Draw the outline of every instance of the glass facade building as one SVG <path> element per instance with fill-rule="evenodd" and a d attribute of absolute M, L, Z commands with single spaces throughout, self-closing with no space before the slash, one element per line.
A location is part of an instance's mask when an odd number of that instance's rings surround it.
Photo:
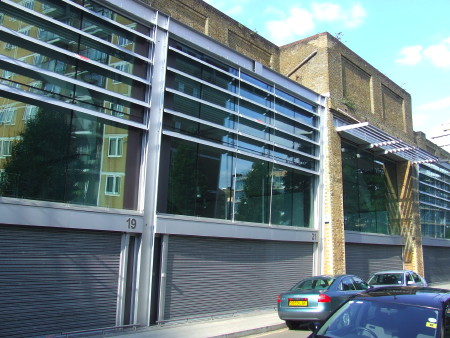
<path fill-rule="evenodd" d="M 399 222 L 398 195 L 396 171 L 396 164 L 386 159 L 347 143 L 343 143 L 342 150 L 342 160 L 344 207 L 344 222 L 346 230 L 357 231 L 369 233 L 394 234 L 400 234 Z"/>
<path fill-rule="evenodd" d="M 450 170 L 443 167 L 432 164 L 421 164 L 419 170 L 419 176 L 420 210 L 422 233 L 423 237 L 434 238 L 443 238 L 450 239 Z"/>
<path fill-rule="evenodd" d="M 1 173 L 0 196 L 121 209 L 137 209 L 142 166 L 146 159 L 142 157 L 149 120 L 155 26 L 138 23 L 93 1 L 9 1 L 2 6 L 1 49 L 0 167 Z M 313 222 L 313 203 L 319 164 L 320 123 L 317 103 L 308 101 L 271 82 L 254 76 L 238 67 L 227 64 L 171 39 L 167 53 L 167 70 L 165 87 L 161 169 L 158 211 L 163 213 L 280 225 L 310 227 Z M 25 13 L 24 8 L 33 10 Z"/>
<path fill-rule="evenodd" d="M 405 210 L 416 202 L 401 207 L 402 182 L 410 179 L 408 168 L 416 166 L 415 152 L 401 154 L 409 145 L 364 122 L 338 114 L 331 100 L 299 84 L 305 79 L 284 76 L 306 49 L 300 46 L 291 54 L 212 11 L 212 7 L 191 8 L 197 1 L 81 0 L 0 0 L 0 283 L 0 298 L 9 300 L 0 308 L 1 336 L 50 336 L 57 333 L 127 325 L 149 325 L 175 320 L 273 307 L 273 295 L 310 275 L 355 269 L 355 274 L 392 262 L 395 268 L 403 265 L 405 232 L 400 227 Z M 449 172 L 431 164 L 420 165 L 420 200 L 423 237 L 429 248 L 448 236 Z M 337 84 L 318 62 L 346 59 L 345 53 L 351 53 L 326 32 L 327 43 L 317 43 L 318 51 L 293 70 L 305 72 L 304 64 L 325 73 L 308 75 L 321 89 Z M 219 302 L 214 300 L 227 284 L 227 295 Z M 226 25 L 229 30 L 216 41 L 215 34 Z M 165 15 L 172 4 L 174 17 Z M 261 287 L 254 289 L 254 280 L 259 280 Z M 30 321 L 22 325 L 24 313 Z M 323 92 L 336 93 L 335 87 Z"/>
<path fill-rule="evenodd" d="M 161 175 L 159 184 L 160 192 L 158 211 L 164 213 L 215 218 L 229 220 L 292 226 L 310 227 L 313 223 L 313 206 L 316 178 L 319 167 L 319 116 L 317 106 L 287 92 L 273 83 L 266 82 L 190 48 L 175 41 L 170 41 L 165 101 L 161 163 L 161 171 L 168 175 Z"/>
<path fill-rule="evenodd" d="M 0 168 L 1 172 L 0 189 L 1 196 L 121 209 L 137 209 L 141 156 L 143 133 L 147 128 L 150 89 L 149 80 L 152 70 L 154 27 L 137 23 L 93 1 L 9 1 L 1 5 L 0 50 Z"/>

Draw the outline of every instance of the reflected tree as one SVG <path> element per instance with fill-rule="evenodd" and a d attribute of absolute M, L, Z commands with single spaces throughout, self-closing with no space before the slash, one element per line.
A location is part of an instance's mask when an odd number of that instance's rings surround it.
<path fill-rule="evenodd" d="M 238 203 L 236 215 L 236 220 L 261 223 L 268 223 L 270 204 L 269 206 L 270 194 L 270 183 L 271 179 L 268 164 L 269 163 L 262 161 L 254 162 L 251 168 L 247 174 L 243 187 L 243 194 Z"/>
<path fill-rule="evenodd" d="M 12 156 L 8 159 L 4 168 L 4 178 L 0 184 L 0 195 L 43 200 L 60 201 L 64 202 L 75 200 L 82 194 L 83 188 L 79 185 L 83 180 L 83 166 L 77 150 L 76 138 L 71 131 L 71 115 L 40 109 L 33 120 L 29 121 L 20 136 L 20 140 L 15 143 L 12 150 Z"/>
<path fill-rule="evenodd" d="M 195 145 L 180 144 L 173 152 L 170 165 L 171 171 L 169 177 L 169 185 L 168 212 L 183 215 L 199 215 L 199 211 L 205 203 L 206 183 L 205 175 L 199 169 L 197 163 L 197 153 Z"/>

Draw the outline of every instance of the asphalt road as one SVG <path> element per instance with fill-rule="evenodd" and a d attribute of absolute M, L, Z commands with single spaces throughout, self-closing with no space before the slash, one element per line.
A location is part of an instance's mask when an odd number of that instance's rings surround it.
<path fill-rule="evenodd" d="M 295 338 L 293 337 L 300 338 L 304 338 L 308 337 L 311 333 L 311 331 L 305 329 L 303 330 L 290 330 L 286 328 L 283 329 L 274 331 L 272 331 L 261 334 L 247 336 L 247 337 L 254 338 L 262 337 L 267 338 Z"/>

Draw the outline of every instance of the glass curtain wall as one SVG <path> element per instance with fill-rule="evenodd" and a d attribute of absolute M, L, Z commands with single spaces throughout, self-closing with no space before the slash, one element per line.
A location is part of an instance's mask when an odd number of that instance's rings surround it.
<path fill-rule="evenodd" d="M 393 234 L 399 234 L 399 226 L 398 195 L 395 163 L 390 162 L 369 152 L 362 151 L 353 145 L 343 142 L 342 147 L 343 196 L 344 204 L 344 219 L 345 229 L 348 230 L 372 233 Z"/>
<path fill-rule="evenodd" d="M 41 200 L 115 208 L 135 209 L 137 205 L 137 194 L 139 182 L 140 149 L 149 106 L 147 98 L 149 94 L 148 77 L 151 70 L 152 38 L 153 27 L 141 25 L 90 0 L 67 2 L 56 0 L 30 0 L 26 1 L 0 2 L 0 174 L 0 196 Z"/>
<path fill-rule="evenodd" d="M 303 100 L 272 84 L 262 81 L 215 59 L 171 40 L 168 59 L 164 122 L 163 152 L 160 171 L 168 173 L 161 175 L 158 211 L 164 213 L 206 217 L 237 221 L 293 226 L 310 227 L 313 221 L 313 205 L 315 180 L 319 167 L 319 118 L 316 105 Z"/>
<path fill-rule="evenodd" d="M 450 239 L 450 170 L 431 164 L 421 164 L 419 170 L 420 211 L 422 235 L 425 237 Z"/>

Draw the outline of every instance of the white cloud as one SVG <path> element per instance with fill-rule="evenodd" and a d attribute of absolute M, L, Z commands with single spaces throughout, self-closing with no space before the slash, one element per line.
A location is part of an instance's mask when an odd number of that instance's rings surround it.
<path fill-rule="evenodd" d="M 424 50 L 424 54 L 435 66 L 439 68 L 450 69 L 450 38 L 447 38 L 437 45 L 433 45 L 429 47 Z"/>
<path fill-rule="evenodd" d="M 422 46 L 418 45 L 415 46 L 405 47 L 400 51 L 401 58 L 397 59 L 396 62 L 405 64 L 410 65 L 414 65 L 420 62 L 423 58 L 422 52 L 423 48 Z"/>
<path fill-rule="evenodd" d="M 283 20 L 274 20 L 267 22 L 267 27 L 270 33 L 270 38 L 276 43 L 283 43 L 292 40 L 296 36 L 300 36 L 308 33 L 314 30 L 314 26 L 315 27 L 312 14 L 308 11 L 304 9 L 300 8 L 291 8 L 289 16 Z"/>
<path fill-rule="evenodd" d="M 359 26 L 363 23 L 364 19 L 367 15 L 366 11 L 365 10 L 361 5 L 358 4 L 353 6 L 348 15 L 344 15 L 345 25 L 350 28 L 354 28 Z"/>
<path fill-rule="evenodd" d="M 419 45 L 401 48 L 403 49 L 400 52 L 401 58 L 397 59 L 396 62 L 405 64 L 410 65 L 415 65 L 419 63 L 424 58 L 429 60 L 435 66 L 439 68 L 446 69 L 450 69 L 450 38 L 448 38 L 443 40 L 438 44 L 425 47 Z"/>
<path fill-rule="evenodd" d="M 324 3 L 313 3 L 311 7 L 314 18 L 319 21 L 330 22 L 339 22 L 343 23 L 347 27 L 356 27 L 362 24 L 364 19 L 367 15 L 366 11 L 360 4 L 356 4 L 351 8 L 347 10 L 343 9 L 341 5 L 333 3 L 326 2 Z"/>
<path fill-rule="evenodd" d="M 333 21 L 338 20 L 341 16 L 342 18 L 342 9 L 340 5 L 339 4 L 327 3 L 313 3 L 311 7 L 312 7 L 312 12 L 315 18 L 320 21 Z"/>
<path fill-rule="evenodd" d="M 353 28 L 362 24 L 367 14 L 363 7 L 357 4 L 348 9 L 344 9 L 341 5 L 329 2 L 319 3 L 313 2 L 310 9 L 297 7 L 291 8 L 288 15 L 276 8 L 268 8 L 265 13 L 271 13 L 278 14 L 279 19 L 267 22 L 266 26 L 269 32 L 269 39 L 276 43 L 281 44 L 289 42 L 304 35 L 309 34 L 315 30 L 317 22 L 339 23 L 349 28 Z"/>
<path fill-rule="evenodd" d="M 447 97 L 442 99 L 424 104 L 418 107 L 418 109 L 423 110 L 438 110 L 443 109 L 450 108 L 450 97 Z"/>

